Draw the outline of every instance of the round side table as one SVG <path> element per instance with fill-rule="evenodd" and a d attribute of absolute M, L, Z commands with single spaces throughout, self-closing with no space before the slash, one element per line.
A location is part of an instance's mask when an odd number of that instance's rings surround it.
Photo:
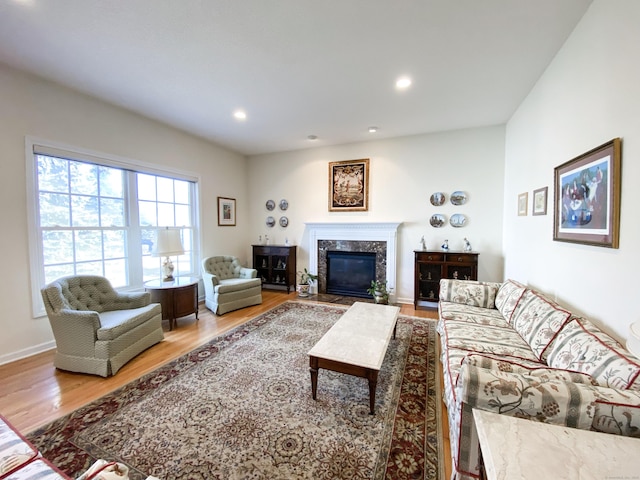
<path fill-rule="evenodd" d="M 162 314 L 162 320 L 169 319 L 169 329 L 171 330 L 176 326 L 177 318 L 189 315 L 194 312 L 198 321 L 198 286 L 199 278 L 195 277 L 175 277 L 173 281 L 152 280 L 144 283 L 145 290 L 150 292 L 152 302 L 161 304 Z"/>

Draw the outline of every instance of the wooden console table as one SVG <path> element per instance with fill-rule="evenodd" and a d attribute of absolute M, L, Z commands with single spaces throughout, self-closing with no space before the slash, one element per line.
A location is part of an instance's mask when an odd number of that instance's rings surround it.
<path fill-rule="evenodd" d="M 161 304 L 163 320 L 169 319 L 169 329 L 171 330 L 176 326 L 177 318 L 195 313 L 197 321 L 198 319 L 198 286 L 199 278 L 195 277 L 175 277 L 173 281 L 167 282 L 163 282 L 161 279 L 148 281 L 144 284 L 146 291 L 150 292 L 152 302 Z"/>

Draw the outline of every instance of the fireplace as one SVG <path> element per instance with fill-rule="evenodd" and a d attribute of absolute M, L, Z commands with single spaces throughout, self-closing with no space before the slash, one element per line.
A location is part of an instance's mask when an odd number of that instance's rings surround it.
<path fill-rule="evenodd" d="M 369 295 L 366 290 L 370 287 L 371 281 L 376 279 L 376 253 L 370 252 L 327 251 L 326 284 L 326 293 L 331 294 L 344 295 L 360 297 L 368 297 Z"/>
<path fill-rule="evenodd" d="M 306 228 L 309 238 L 309 270 L 313 273 L 318 275 L 318 293 L 327 293 L 327 252 L 334 251 L 348 252 L 371 253 L 375 255 L 375 279 L 382 282 L 386 281 L 391 294 L 391 301 L 394 301 L 394 291 L 396 284 L 397 231 L 401 223 L 384 223 L 362 222 L 360 223 L 306 223 Z M 369 287 L 370 281 L 365 289 Z"/>

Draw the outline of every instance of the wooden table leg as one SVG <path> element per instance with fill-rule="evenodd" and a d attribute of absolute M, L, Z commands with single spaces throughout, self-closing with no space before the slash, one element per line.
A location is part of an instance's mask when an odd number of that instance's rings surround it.
<path fill-rule="evenodd" d="M 370 415 L 374 415 L 375 403 L 376 389 L 377 385 L 378 371 L 376 370 L 368 370 L 367 376 L 369 385 L 370 399 Z"/>
<path fill-rule="evenodd" d="M 316 357 L 310 356 L 310 373 L 311 377 L 312 395 L 312 399 L 316 400 L 317 389 L 318 369 L 318 358 Z"/>

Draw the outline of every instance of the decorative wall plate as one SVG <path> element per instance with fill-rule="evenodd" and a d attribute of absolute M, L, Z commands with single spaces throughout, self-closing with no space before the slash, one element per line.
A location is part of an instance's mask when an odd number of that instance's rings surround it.
<path fill-rule="evenodd" d="M 457 228 L 465 226 L 467 219 L 465 215 L 461 214 L 455 214 L 450 217 L 450 225 Z"/>
<path fill-rule="evenodd" d="M 280 209 L 284 211 L 288 209 L 289 204 L 287 200 L 286 199 L 282 199 L 279 204 Z"/>
<path fill-rule="evenodd" d="M 268 227 L 272 227 L 275 225 L 275 221 L 274 217 L 270 216 L 268 216 L 266 220 L 266 224 Z"/>
<path fill-rule="evenodd" d="M 435 214 L 431 216 L 430 221 L 430 225 L 433 227 L 438 228 L 443 227 L 446 223 L 446 218 L 444 215 L 440 214 Z"/>
<path fill-rule="evenodd" d="M 430 200 L 431 204 L 435 206 L 440 206 L 444 204 L 446 200 L 445 194 L 441 192 L 436 192 L 431 195 Z"/>
<path fill-rule="evenodd" d="M 288 218 L 285 216 L 283 216 L 279 218 L 279 223 L 281 227 L 287 227 L 288 225 Z"/>
<path fill-rule="evenodd" d="M 466 203 L 467 199 L 466 193 L 462 191 L 455 191 L 450 195 L 450 200 L 453 205 L 462 205 Z"/>
<path fill-rule="evenodd" d="M 275 202 L 272 200 L 268 200 L 265 205 L 268 211 L 270 211 L 274 210 L 275 206 Z"/>

